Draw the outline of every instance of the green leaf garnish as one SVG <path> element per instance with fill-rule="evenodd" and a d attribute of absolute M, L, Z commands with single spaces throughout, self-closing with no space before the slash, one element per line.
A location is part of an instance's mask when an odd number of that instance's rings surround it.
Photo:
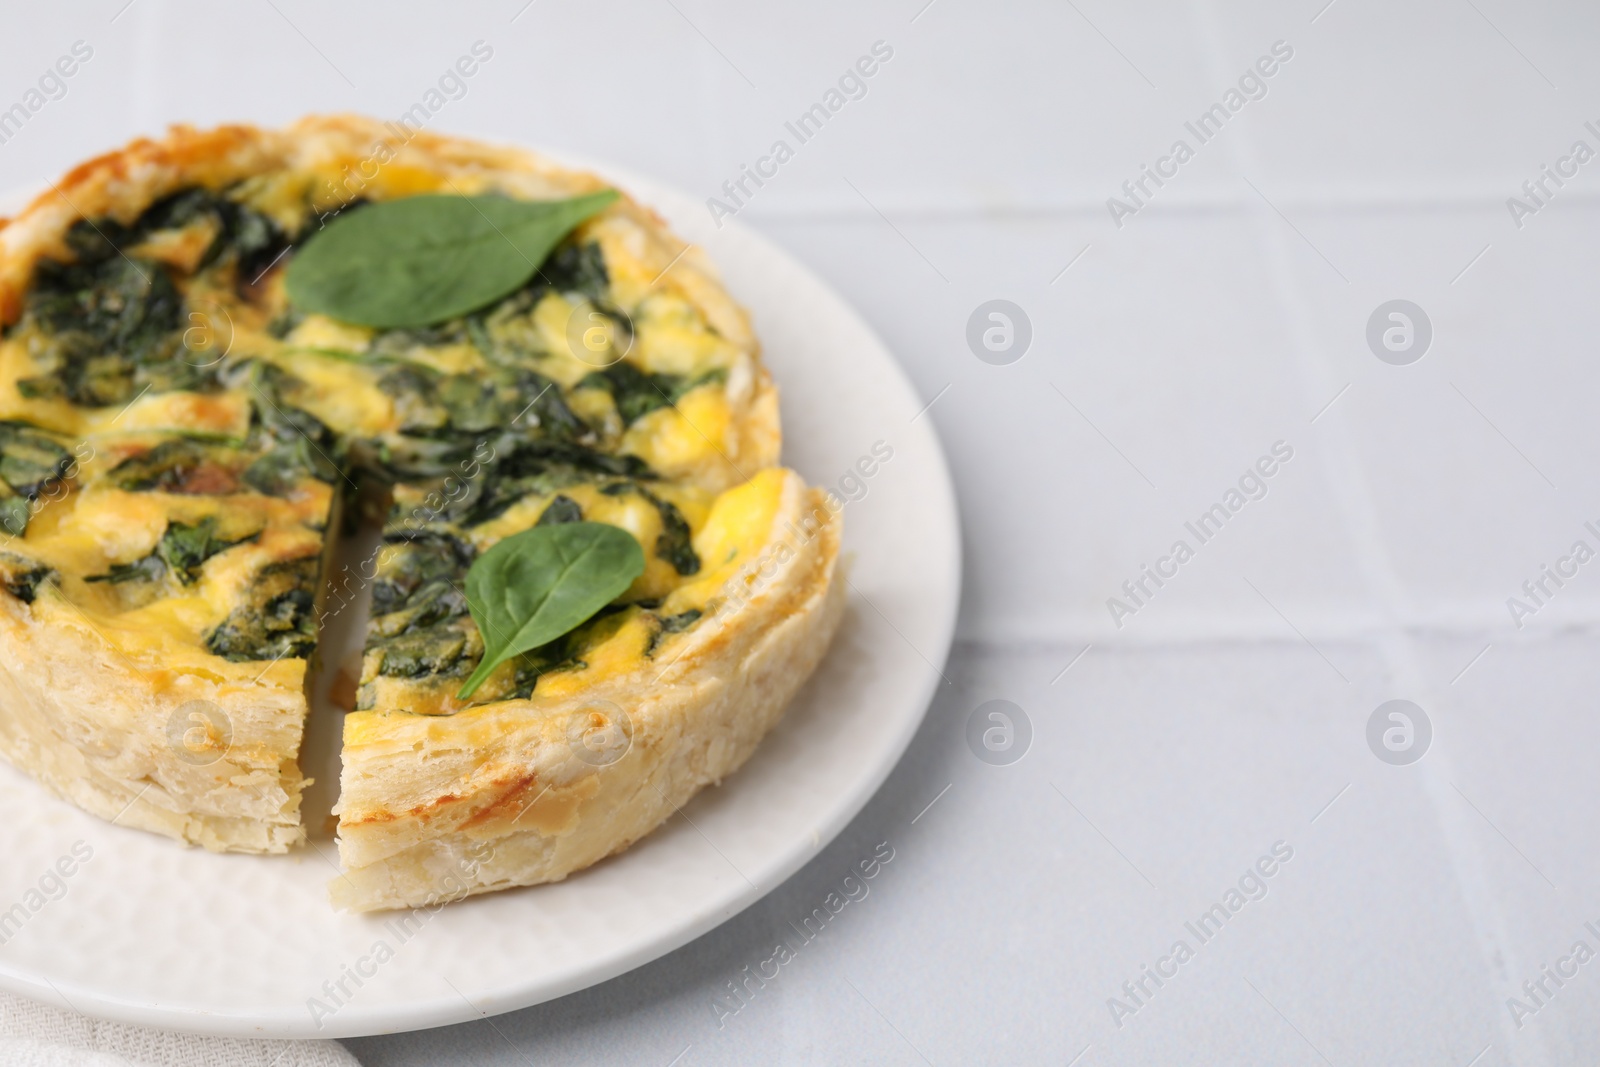
<path fill-rule="evenodd" d="M 321 313 L 348 323 L 381 328 L 413 328 L 439 323 L 488 305 L 523 286 L 560 241 L 575 227 L 618 199 L 614 189 L 563 200 L 524 201 L 498 196 L 421 195 L 373 204 L 336 218 L 301 247 L 288 267 L 286 283 L 290 300 L 302 311 Z"/>
<path fill-rule="evenodd" d="M 467 574 L 465 590 L 469 609 L 486 647 L 482 660 L 457 695 L 466 700 L 500 664 L 515 656 L 559 638 L 579 626 L 622 593 L 645 569 L 645 556 L 639 543 L 628 531 L 603 523 L 580 521 L 537 526 L 503 539 L 474 561 Z"/>

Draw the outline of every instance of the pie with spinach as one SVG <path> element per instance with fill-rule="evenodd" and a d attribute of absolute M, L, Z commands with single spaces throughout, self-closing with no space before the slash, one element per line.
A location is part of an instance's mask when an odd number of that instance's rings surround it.
<path fill-rule="evenodd" d="M 0 229 L 0 755 L 92 814 L 218 851 L 283 852 L 302 842 L 300 753 L 312 673 L 347 671 L 352 706 L 344 720 L 335 901 L 356 910 L 404 906 L 561 878 L 627 846 L 746 759 L 823 655 L 841 614 L 838 501 L 780 467 L 777 395 L 748 322 L 700 251 L 674 238 L 655 214 L 591 176 L 515 151 L 342 116 L 306 119 L 284 130 L 181 128 L 80 165 Z M 355 598 L 370 614 L 360 664 L 321 663 L 320 629 Z M 375 541 L 352 586 L 339 554 Z"/>

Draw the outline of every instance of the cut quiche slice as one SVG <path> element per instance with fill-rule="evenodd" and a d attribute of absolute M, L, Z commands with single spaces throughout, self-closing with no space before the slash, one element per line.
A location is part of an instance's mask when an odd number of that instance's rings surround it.
<path fill-rule="evenodd" d="M 217 850 L 283 852 L 302 839 L 298 757 L 333 544 L 386 498 L 357 703 L 345 726 L 336 898 L 353 909 L 394 907 L 559 878 L 629 845 L 700 788 L 739 766 L 822 656 L 840 615 L 838 503 L 780 468 L 777 396 L 747 321 L 696 248 L 683 246 L 650 211 L 622 196 L 579 224 L 513 290 L 450 320 L 396 329 L 355 325 L 291 301 L 286 279 L 308 241 L 369 206 L 423 195 L 553 202 L 604 190 L 600 180 L 523 153 L 345 117 L 311 118 L 283 130 L 181 128 L 81 165 L 0 231 L 0 754 L 91 813 Z M 646 565 L 628 590 L 581 626 L 505 661 L 468 688 L 486 645 L 464 590 L 467 571 L 489 547 L 543 525 L 602 522 L 634 535 Z"/>
<path fill-rule="evenodd" d="M 108 213 L 93 223 L 59 211 L 51 227 L 38 221 L 53 205 L 42 202 L 16 226 L 0 230 L 0 303 L 11 311 L 0 354 L 0 620 L 0 753 L 94 814 L 219 850 L 283 851 L 304 836 L 298 816 L 303 779 L 296 764 L 306 709 L 302 688 L 316 632 L 315 597 L 337 469 L 305 428 L 286 423 L 251 361 L 224 361 L 215 339 L 185 338 L 187 307 L 202 284 L 232 288 L 276 238 L 267 229 L 254 247 L 216 225 L 209 262 L 187 271 L 157 256 L 159 237 L 176 232 L 168 201 L 140 213 L 138 222 L 124 228 L 92 185 L 76 192 Z M 26 286 L 16 287 L 16 262 L 33 264 Z"/>
<path fill-rule="evenodd" d="M 660 824 L 704 785 L 717 782 L 743 764 L 819 661 L 840 619 L 843 583 L 835 574 L 841 529 L 835 508 L 791 471 L 773 467 L 718 495 L 679 489 L 688 531 L 684 543 L 659 535 L 655 506 L 634 483 L 606 480 L 523 497 L 498 520 L 400 541 L 392 519 L 380 554 L 359 711 L 346 718 L 338 842 L 346 873 L 331 884 L 336 902 L 358 910 L 426 905 L 450 897 L 556 880 L 624 848 Z M 462 559 L 555 513 L 559 522 L 577 500 L 585 516 L 641 534 L 649 559 L 646 571 L 613 606 L 564 638 L 502 665 L 463 707 L 456 690 L 482 653 L 482 640 L 464 612 L 419 628 L 417 610 L 441 614 L 440 598 L 414 576 L 445 573 Z M 434 547 L 446 538 L 456 543 L 448 553 Z"/>

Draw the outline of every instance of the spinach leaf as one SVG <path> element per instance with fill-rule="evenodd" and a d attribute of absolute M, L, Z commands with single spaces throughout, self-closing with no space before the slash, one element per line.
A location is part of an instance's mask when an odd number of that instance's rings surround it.
<path fill-rule="evenodd" d="M 726 371 L 718 368 L 693 377 L 662 373 L 646 373 L 624 359 L 602 370 L 591 372 L 578 382 L 577 388 L 597 388 L 610 392 L 624 424 L 629 425 L 650 412 L 675 404 L 690 391 L 702 385 L 726 380 Z"/>
<path fill-rule="evenodd" d="M 458 699 L 467 699 L 502 662 L 567 634 L 624 592 L 644 570 L 645 558 L 638 541 L 624 529 L 602 523 L 576 522 L 533 527 L 500 541 L 477 559 L 468 572 L 466 585 L 467 603 L 484 641 L 485 655 L 458 694 Z"/>
<path fill-rule="evenodd" d="M 497 196 L 420 195 L 371 205 L 335 220 L 305 243 L 289 266 L 286 280 L 289 296 L 299 308 L 366 326 L 414 328 L 439 323 L 483 307 L 523 286 L 566 233 L 616 200 L 616 191 L 605 191 L 560 201 L 523 201 Z"/>
<path fill-rule="evenodd" d="M 31 499 L 36 498 L 54 483 L 66 478 L 74 462 L 67 450 L 44 433 L 25 423 L 7 420 L 0 422 L 0 479 L 19 495 Z"/>
<path fill-rule="evenodd" d="M 483 473 L 466 480 L 466 490 L 455 500 L 445 503 L 438 514 L 447 521 L 471 527 L 495 518 L 529 494 L 552 496 L 565 487 L 617 477 L 651 480 L 657 477 L 638 456 L 603 453 L 579 444 L 547 440 L 528 439 L 509 432 L 492 441 L 492 459 L 485 461 Z M 423 477 L 448 472 L 451 463 L 459 463 L 468 455 L 464 449 L 445 456 L 446 464 L 426 470 L 414 462 L 410 469 Z"/>
<path fill-rule="evenodd" d="M 471 544 L 448 532 L 429 530 L 407 531 L 390 528 L 384 534 L 385 551 L 381 552 L 375 565 L 371 612 L 375 626 L 396 633 L 420 625 L 429 625 L 442 619 L 467 613 L 467 606 L 456 591 L 475 554 Z"/>
<path fill-rule="evenodd" d="M 653 635 L 646 649 L 646 656 L 653 657 L 657 649 L 666 636 L 687 630 L 702 617 L 702 611 L 698 609 L 691 609 L 676 615 L 664 616 L 653 613 L 661 628 Z"/>
<path fill-rule="evenodd" d="M 170 522 L 152 553 L 143 558 L 128 564 L 115 564 L 107 574 L 88 577 L 84 581 L 120 584 L 130 581 L 155 581 L 170 572 L 184 585 L 192 584 L 199 579 L 201 567 L 209 558 L 226 549 L 259 537 L 259 533 L 240 540 L 229 541 L 216 537 L 217 518 L 208 515 L 193 525 Z"/>
<path fill-rule="evenodd" d="M 603 300 L 609 292 L 609 278 L 602 251 L 597 242 L 582 244 L 569 243 L 557 249 L 539 271 L 540 280 L 560 292 L 577 292 L 596 302 Z"/>
<path fill-rule="evenodd" d="M 581 506 L 567 496 L 558 494 L 554 497 L 541 514 L 535 525 L 543 526 L 572 523 L 584 521 Z"/>
<path fill-rule="evenodd" d="M 161 393 L 181 390 L 211 393 L 220 389 L 217 370 L 183 358 L 182 337 L 187 307 L 173 276 L 178 268 L 125 251 L 153 236 L 209 217 L 216 225 L 216 235 L 198 261 L 197 271 L 231 263 L 235 288 L 242 292 L 287 246 L 288 237 L 267 217 L 206 188 L 189 188 L 154 203 L 130 226 L 109 218 L 77 221 L 63 237 L 72 258 L 68 263 L 45 257 L 37 263 L 25 301 L 28 316 L 41 333 L 35 352 L 41 373 L 17 380 L 18 392 L 30 399 L 65 399 L 80 406 L 103 407 L 122 404 L 146 389 Z"/>
<path fill-rule="evenodd" d="M 532 371 L 523 370 L 514 373 L 518 399 L 531 396 L 531 400 L 519 408 L 509 425 L 525 427 L 528 434 L 565 442 L 592 436 L 590 428 L 570 407 L 560 388 L 551 379 Z"/>
<path fill-rule="evenodd" d="M 27 604 L 34 603 L 40 585 L 60 579 L 58 573 L 43 565 L 13 553 L 0 552 L 0 587 L 12 596 Z"/>
<path fill-rule="evenodd" d="M 657 509 L 662 525 L 662 531 L 658 536 L 654 547 L 656 556 L 671 564 L 680 575 L 687 576 L 699 573 L 701 561 L 692 544 L 692 529 L 675 505 L 651 492 L 642 485 L 630 482 L 617 482 L 603 487 L 600 491 L 608 496 L 620 496 L 636 491 Z"/>
<path fill-rule="evenodd" d="M 258 572 L 248 591 L 252 601 L 235 609 L 206 638 L 207 651 L 233 662 L 276 660 L 288 657 L 302 658 L 310 655 L 315 645 L 317 621 L 314 609 L 315 591 L 320 561 L 316 555 L 269 564 Z"/>
<path fill-rule="evenodd" d="M 269 217 L 220 193 L 201 187 L 191 187 L 172 194 L 148 207 L 124 236 L 125 241 L 137 240 L 165 230 L 179 229 L 207 216 L 217 224 L 217 235 L 198 261 L 198 269 L 204 269 L 231 253 L 237 261 L 236 283 L 241 286 L 253 281 L 269 266 L 288 244 L 289 238 Z M 101 220 L 97 225 L 108 234 L 117 232 L 106 227 L 115 220 Z"/>
<path fill-rule="evenodd" d="M 181 438 L 166 441 L 145 453 L 127 458 L 110 471 L 108 479 L 116 487 L 135 492 L 157 492 L 209 496 L 228 495 L 241 491 L 236 450 Z"/>
<path fill-rule="evenodd" d="M 371 648 L 382 653 L 379 674 L 390 677 L 413 678 L 445 673 L 459 662 L 466 650 L 467 635 L 451 626 L 435 626 L 427 629 L 409 630 L 391 637 L 380 637 L 372 642 Z"/>
<path fill-rule="evenodd" d="M 74 242 L 69 234 L 68 244 L 83 248 L 83 259 L 67 265 L 45 258 L 38 263 L 26 300 L 27 314 L 44 335 L 37 355 L 43 374 L 18 380 L 18 390 L 28 398 L 64 398 L 81 406 L 102 407 L 125 403 L 146 385 L 159 392 L 187 389 L 214 390 L 214 375 L 178 358 L 185 304 L 166 267 L 153 261 L 136 262 L 111 250 L 107 258 L 90 258 L 104 251 L 85 238 Z"/>
<path fill-rule="evenodd" d="M 197 580 L 201 565 L 214 555 L 239 543 L 244 539 L 229 541 L 216 536 L 216 518 L 209 515 L 196 524 L 170 523 L 157 548 L 157 552 L 170 569 L 186 584 Z"/>
<path fill-rule="evenodd" d="M 116 586 L 131 581 L 159 581 L 165 574 L 168 568 L 158 554 L 152 553 L 145 557 L 128 564 L 113 564 L 111 570 L 105 574 L 85 577 L 84 581 L 88 583 L 107 582 Z"/>
<path fill-rule="evenodd" d="M 35 503 L 44 494 L 59 489 L 74 468 L 74 459 L 60 444 L 28 424 L 8 420 L 0 422 L 0 529 L 16 537 L 23 534 L 35 510 Z"/>
<path fill-rule="evenodd" d="M 325 423 L 292 403 L 310 388 L 300 379 L 275 366 L 250 359 L 237 372 L 239 383 L 252 393 L 252 424 L 247 446 L 259 455 L 242 474 L 242 483 L 262 494 L 283 497 L 294 491 L 307 476 L 332 485 L 340 476 L 333 457 L 340 454 L 337 438 Z"/>
<path fill-rule="evenodd" d="M 467 601 L 459 586 L 475 554 L 470 544 L 444 531 L 400 531 L 386 527 L 383 550 L 377 556 L 367 651 L 379 656 L 378 673 L 392 677 L 419 677 L 452 672 L 465 675 L 471 666 L 470 661 L 457 671 L 456 666 L 468 653 Z"/>
<path fill-rule="evenodd" d="M 603 370 L 589 373 L 578 384 L 580 388 L 598 388 L 610 392 L 624 424 L 629 425 L 645 415 L 670 404 L 672 391 L 678 380 L 676 376 L 661 374 L 648 374 L 629 362 L 620 361 Z"/>
<path fill-rule="evenodd" d="M 0 481 L 0 528 L 13 536 L 22 536 L 31 518 L 33 509 L 28 498 L 16 495 Z"/>
<path fill-rule="evenodd" d="M 698 573 L 702 562 L 693 548 L 691 528 L 677 507 L 639 485 L 638 492 L 657 508 L 662 524 L 662 531 L 658 536 L 655 547 L 657 556 L 672 564 L 679 575 L 686 576 Z"/>

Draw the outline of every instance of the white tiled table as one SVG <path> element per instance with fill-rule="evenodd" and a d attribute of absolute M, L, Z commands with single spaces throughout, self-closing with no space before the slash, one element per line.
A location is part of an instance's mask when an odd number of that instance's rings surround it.
<path fill-rule="evenodd" d="M 1588 164 L 1518 229 L 1505 202 L 1583 138 L 1598 151 L 1600 8 L 1503 0 L 993 4 L 953 1 L 773 6 L 662 0 L 613 5 L 521 0 L 440 9 L 275 0 L 231 6 L 112 0 L 81 11 L 17 7 L 0 39 L 0 107 L 79 39 L 95 55 L 0 151 L 0 186 L 30 185 L 91 153 L 174 120 L 282 122 L 312 109 L 402 113 L 477 39 L 495 53 L 433 126 L 601 157 L 708 197 L 755 160 L 877 40 L 894 56 L 739 212 L 834 282 L 883 333 L 933 406 L 962 497 L 967 575 L 958 645 L 924 730 L 878 797 L 819 860 L 721 929 L 635 973 L 542 1007 L 457 1028 L 348 1042 L 365 1063 L 1031 1063 L 1578 1064 L 1600 1057 L 1600 961 L 1587 964 L 1519 1027 L 1506 1002 L 1600 923 L 1596 693 L 1600 562 L 1583 568 L 1517 629 L 1505 603 L 1600 521 L 1594 284 L 1600 253 L 1600 162 Z M 1119 230 L 1105 202 L 1133 179 L 1280 39 L 1294 57 Z M 1105 606 L 1278 440 L 1295 456 L 1120 629 Z M 836 921 L 732 1016 L 715 999 L 883 841 L 896 857 Z M 980 363 L 964 341 L 969 313 L 992 297 L 1016 301 L 1032 320 L 1032 349 L 1007 367 Z M 1409 367 L 1381 363 L 1364 340 L 1373 309 L 1399 297 L 1424 307 L 1435 329 L 1431 350 Z M 999 697 L 1023 707 L 1035 734 L 1022 762 L 990 767 L 963 740 L 972 708 Z M 1367 748 L 1367 717 L 1394 697 L 1422 705 L 1435 735 L 1420 763 L 1390 767 Z M 1186 929 L 1279 840 L 1294 856 L 1204 945 Z M 1106 1002 L 1182 938 L 1195 955 L 1118 1026 Z"/>

